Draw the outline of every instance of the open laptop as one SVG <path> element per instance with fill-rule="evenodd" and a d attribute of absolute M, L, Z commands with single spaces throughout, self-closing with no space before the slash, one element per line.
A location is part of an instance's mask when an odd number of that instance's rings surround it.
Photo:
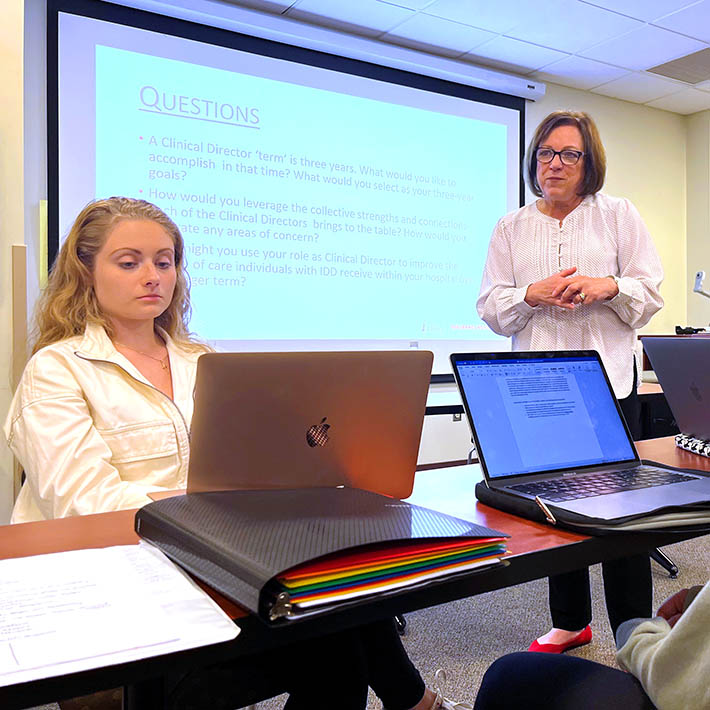
<path fill-rule="evenodd" d="M 685 337 L 674 336 L 668 337 L 642 337 L 643 346 L 681 433 L 703 440 L 710 440 L 710 337 L 703 336 Z"/>
<path fill-rule="evenodd" d="M 524 498 L 540 500 L 579 514 L 607 520 L 653 512 L 663 507 L 710 501 L 710 478 L 642 465 L 597 351 L 561 351 L 557 352 L 509 352 L 453 354 L 450 359 L 468 418 L 487 485 Z"/>
<path fill-rule="evenodd" d="M 429 351 L 364 351 L 356 352 L 219 353 L 204 354 L 198 361 L 191 432 L 191 453 L 188 472 L 187 492 L 216 490 L 286 488 L 347 485 L 405 499 L 412 492 L 433 357 Z"/>

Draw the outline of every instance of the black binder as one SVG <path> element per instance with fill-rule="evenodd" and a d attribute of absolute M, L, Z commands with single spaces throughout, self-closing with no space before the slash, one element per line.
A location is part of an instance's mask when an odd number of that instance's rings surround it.
<path fill-rule="evenodd" d="M 303 618 L 291 613 L 288 595 L 275 579 L 278 574 L 304 562 L 315 560 L 331 554 L 364 549 L 368 551 L 379 545 L 396 542 L 405 546 L 417 541 L 450 539 L 508 537 L 502 533 L 448 515 L 360 489 L 333 487 L 284 490 L 250 490 L 197 493 L 163 499 L 149 504 L 136 512 L 135 531 L 196 577 L 270 624 Z M 365 597 L 312 611 L 319 614 L 366 602 Z"/>

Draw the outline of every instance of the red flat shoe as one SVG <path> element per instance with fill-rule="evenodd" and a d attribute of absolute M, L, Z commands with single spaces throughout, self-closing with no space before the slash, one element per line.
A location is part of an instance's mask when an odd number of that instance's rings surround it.
<path fill-rule="evenodd" d="M 533 641 L 527 651 L 534 652 L 560 654 L 568 650 L 585 645 L 591 642 L 592 638 L 592 631 L 590 626 L 588 625 L 578 634 L 567 642 L 560 644 L 540 644 L 537 640 Z"/>

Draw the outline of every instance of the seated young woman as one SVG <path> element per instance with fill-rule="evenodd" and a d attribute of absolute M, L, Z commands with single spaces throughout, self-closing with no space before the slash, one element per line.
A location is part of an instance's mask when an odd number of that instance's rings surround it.
<path fill-rule="evenodd" d="M 11 515 L 14 523 L 135 508 L 150 502 L 149 492 L 185 488 L 189 454 L 189 432 L 197 359 L 210 349 L 188 332 L 190 306 L 183 240 L 177 225 L 158 207 L 142 200 L 114 197 L 90 203 L 78 216 L 61 249 L 37 308 L 35 346 L 12 402 L 4 429 L 10 447 L 24 468 L 26 478 Z M 266 661 L 270 667 L 283 669 L 282 682 L 289 693 L 288 710 L 337 707 L 346 710 L 361 710 L 366 704 L 369 685 L 389 710 L 433 710 L 471 707 L 451 702 L 427 687 L 412 664 L 390 619 L 286 649 L 282 664 L 271 655 Z M 181 685 L 221 698 L 230 708 L 229 665 L 190 675 Z M 213 686 L 215 677 L 224 680 L 222 689 Z M 176 692 L 175 699 L 192 694 Z M 217 708 L 222 701 L 203 705 Z"/>
<path fill-rule="evenodd" d="M 688 710 L 710 708 L 710 634 L 707 629 L 710 618 L 710 581 L 704 585 L 679 590 L 660 606 L 655 617 L 630 619 L 621 624 L 616 632 L 617 660 L 622 670 L 577 657 L 544 653 L 515 653 L 504 656 L 493 663 L 485 673 L 475 704 L 475 710 L 505 710 L 518 707 L 533 710 Z"/>

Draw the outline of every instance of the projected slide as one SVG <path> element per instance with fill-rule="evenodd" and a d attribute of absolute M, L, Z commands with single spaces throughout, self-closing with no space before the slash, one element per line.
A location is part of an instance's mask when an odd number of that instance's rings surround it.
<path fill-rule="evenodd" d="M 499 217 L 517 206 L 517 111 L 316 68 L 72 16 L 61 17 L 60 51 L 70 54 L 60 81 L 60 224 L 63 235 L 80 207 L 95 196 L 124 195 L 141 197 L 159 205 L 177 222 L 185 238 L 193 299 L 192 329 L 206 339 L 237 349 L 349 347 L 434 347 L 444 358 L 454 348 L 495 338 L 476 315 L 475 303 L 491 230 Z M 83 129 L 69 121 L 73 105 L 90 99 L 96 123 Z M 86 84 L 69 72 L 87 62 Z M 69 154 L 82 156 L 88 165 L 61 159 Z M 79 52 L 70 37 L 92 37 L 79 40 Z M 71 180 L 72 187 L 63 191 L 62 180 Z"/>

